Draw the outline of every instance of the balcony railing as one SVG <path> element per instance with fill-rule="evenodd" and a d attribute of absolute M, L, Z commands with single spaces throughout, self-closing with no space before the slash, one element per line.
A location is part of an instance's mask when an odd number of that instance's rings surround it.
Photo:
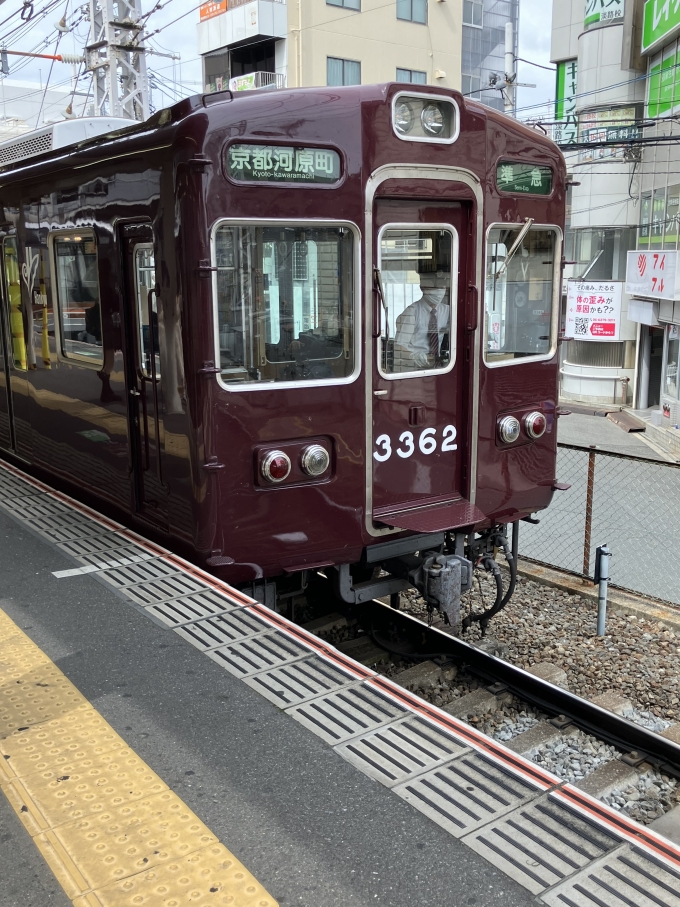
<path fill-rule="evenodd" d="M 232 91 L 239 91 L 263 89 L 276 89 L 285 87 L 285 76 L 280 73 L 276 73 L 260 71 L 256 71 L 248 74 L 230 79 L 228 88 Z"/>

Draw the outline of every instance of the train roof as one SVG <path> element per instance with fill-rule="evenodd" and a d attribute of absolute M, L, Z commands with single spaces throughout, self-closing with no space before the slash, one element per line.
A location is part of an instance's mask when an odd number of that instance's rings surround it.
<path fill-rule="evenodd" d="M 156 143 L 156 138 L 160 131 L 167 128 L 175 130 L 197 113 L 210 114 L 226 111 L 226 104 L 249 104 L 256 110 L 263 106 L 270 107 L 274 96 L 279 103 L 285 97 L 298 99 L 305 97 L 311 100 L 335 100 L 346 103 L 354 97 L 358 105 L 387 99 L 394 92 L 408 90 L 409 94 L 437 95 L 455 100 L 462 113 L 470 114 L 494 124 L 503 130 L 531 141 L 536 146 L 543 147 L 551 157 L 562 155 L 555 143 L 545 135 L 502 113 L 464 96 L 458 91 L 432 86 L 389 82 L 358 86 L 290 88 L 273 91 L 258 90 L 238 92 L 226 90 L 209 94 L 193 95 L 155 113 L 146 121 L 129 123 L 119 118 L 81 118 L 63 121 L 3 143 L 8 147 L 38 139 L 32 143 L 29 154 L 19 158 L 7 153 L 4 162 L 0 143 L 0 185 L 10 172 L 14 178 L 23 170 L 28 178 L 41 165 L 55 164 L 74 154 L 109 146 L 116 141 L 147 137 L 148 143 L 142 142 L 139 150 Z M 40 136 L 46 131 L 60 137 L 49 146 Z"/>

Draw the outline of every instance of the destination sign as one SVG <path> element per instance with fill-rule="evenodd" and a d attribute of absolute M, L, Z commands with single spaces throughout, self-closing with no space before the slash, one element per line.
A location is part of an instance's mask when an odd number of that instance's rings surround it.
<path fill-rule="evenodd" d="M 540 195 L 548 195 L 552 192 L 553 180 L 553 173 L 550 167 L 521 163 L 502 162 L 497 165 L 497 184 L 500 191 L 511 193 L 518 193 Z"/>
<path fill-rule="evenodd" d="M 253 144 L 231 144 L 225 152 L 226 172 L 231 179 L 242 182 L 265 182 L 305 184 L 332 184 L 339 181 L 341 173 L 339 153 L 331 149 Z"/>

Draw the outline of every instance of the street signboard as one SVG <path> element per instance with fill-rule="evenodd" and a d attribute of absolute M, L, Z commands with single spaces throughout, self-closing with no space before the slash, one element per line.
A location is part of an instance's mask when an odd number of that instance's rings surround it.
<path fill-rule="evenodd" d="M 587 281 L 569 280 L 567 290 L 566 334 L 576 340 L 583 341 L 619 341 L 623 284 L 615 281 Z"/>
<path fill-rule="evenodd" d="M 678 253 L 674 251 L 638 251 L 627 252 L 626 287 L 626 292 L 632 295 L 656 299 L 666 299 L 673 300 L 678 299 L 676 284 L 677 263 Z"/>
<path fill-rule="evenodd" d="M 578 120 L 576 114 L 576 101 L 578 66 L 577 59 L 557 62 L 557 71 L 555 117 L 556 122 L 553 128 L 553 138 L 555 142 L 561 145 L 577 143 L 578 137 Z"/>
<path fill-rule="evenodd" d="M 584 27 L 587 28 L 593 25 L 623 20 L 625 8 L 624 0 L 585 0 L 585 4 Z"/>
<path fill-rule="evenodd" d="M 647 0 L 644 7 L 642 37 L 642 53 L 647 53 L 667 43 L 680 29 L 680 4 L 674 0 Z"/>
<path fill-rule="evenodd" d="M 219 15 L 227 11 L 227 0 L 208 0 L 210 1 L 201 5 L 199 12 L 199 17 L 201 22 Z"/>

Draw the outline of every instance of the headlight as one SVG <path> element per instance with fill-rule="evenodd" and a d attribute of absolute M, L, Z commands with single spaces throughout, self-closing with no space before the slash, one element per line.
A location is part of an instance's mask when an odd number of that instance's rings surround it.
<path fill-rule="evenodd" d="M 398 132 L 402 134 L 407 134 L 412 130 L 414 121 L 413 111 L 410 105 L 404 101 L 399 101 L 395 106 L 395 127 Z"/>
<path fill-rule="evenodd" d="M 444 128 L 444 117 L 441 108 L 436 104 L 429 104 L 423 108 L 421 116 L 421 123 L 426 133 L 433 136 L 440 136 Z"/>
<path fill-rule="evenodd" d="M 500 421 L 498 428 L 500 439 L 505 443 L 514 443 L 518 438 L 520 434 L 520 422 L 513 416 L 505 416 Z"/>
<path fill-rule="evenodd" d="M 330 462 L 330 458 L 327 450 L 322 446 L 318 444 L 312 444 L 303 451 L 301 458 L 301 467 L 306 474 L 312 477 L 319 477 L 328 469 Z"/>

